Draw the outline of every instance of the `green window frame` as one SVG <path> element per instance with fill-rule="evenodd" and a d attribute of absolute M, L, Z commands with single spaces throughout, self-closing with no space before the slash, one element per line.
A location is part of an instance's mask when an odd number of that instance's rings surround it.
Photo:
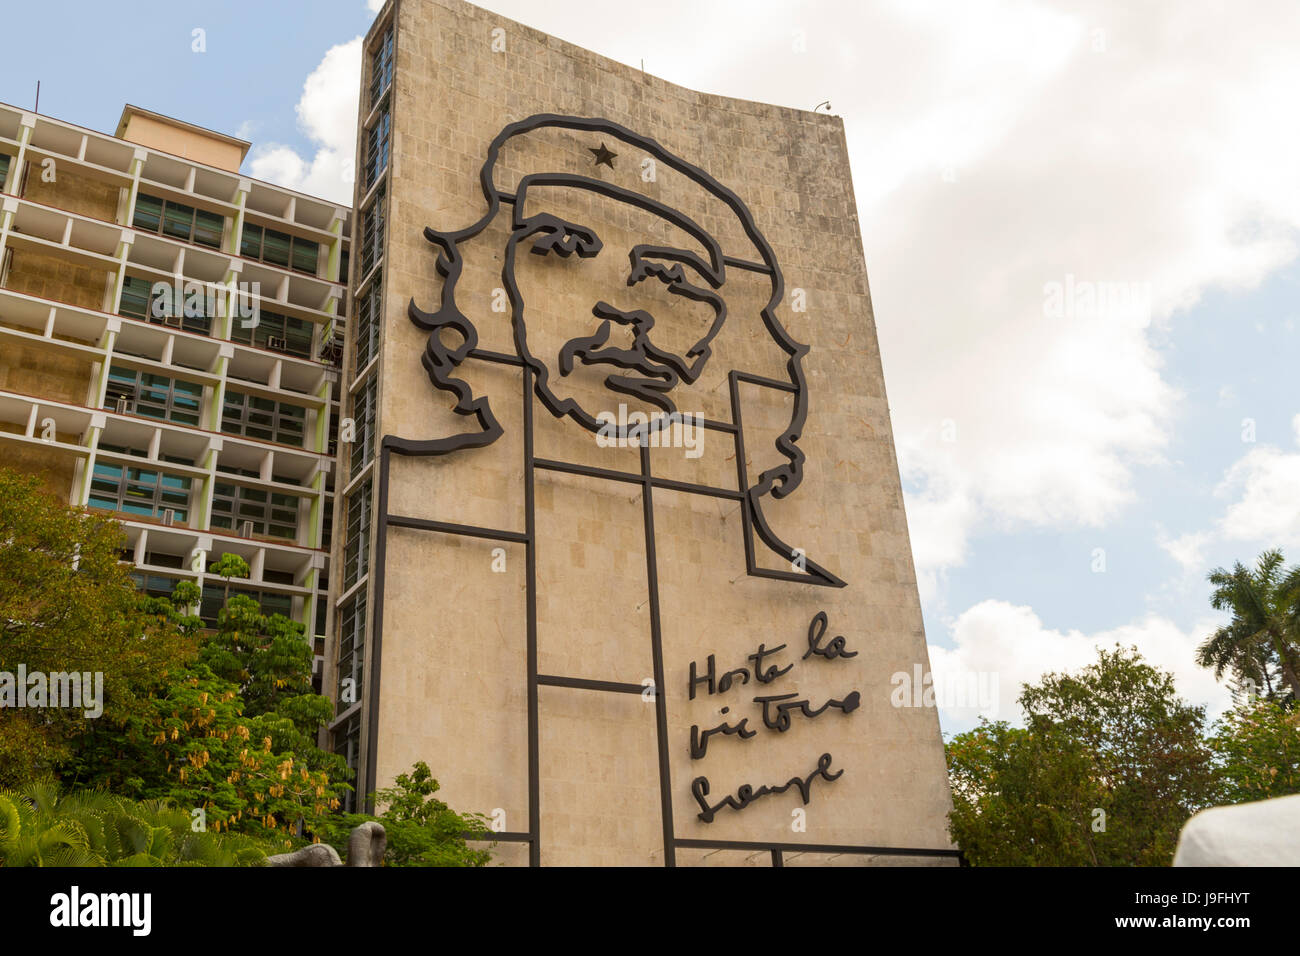
<path fill-rule="evenodd" d="M 298 237 L 267 227 L 244 223 L 240 250 L 242 256 L 280 267 L 314 275 L 318 274 L 320 245 L 314 240 Z"/>
<path fill-rule="evenodd" d="M 299 500 L 297 496 L 218 481 L 214 487 L 211 527 L 237 532 L 245 521 L 252 522 L 253 535 L 296 541 L 298 536 Z"/>
<path fill-rule="evenodd" d="M 164 510 L 169 509 L 175 511 L 175 520 L 182 525 L 188 522 L 192 479 L 154 470 L 118 464 L 106 461 L 96 461 L 92 471 L 91 487 L 87 507 L 124 514 L 131 517 L 160 518 Z"/>
<path fill-rule="evenodd" d="M 293 596 L 289 595 L 244 588 L 231 587 L 229 592 L 231 597 L 238 595 L 246 596 L 258 603 L 263 614 L 267 616 L 278 613 L 293 620 L 292 608 Z M 202 593 L 199 615 L 207 627 L 213 628 L 217 627 L 218 615 L 225 604 L 225 586 L 221 584 L 205 584 Z"/>
<path fill-rule="evenodd" d="M 306 408 L 249 395 L 232 389 L 227 389 L 224 403 L 221 427 L 222 432 L 301 448 L 305 447 L 306 425 Z"/>
<path fill-rule="evenodd" d="M 133 218 L 134 228 L 219 250 L 226 222 L 223 215 L 143 193 L 138 193 Z"/>
<path fill-rule="evenodd" d="M 256 326 L 244 327 L 243 320 L 234 321 L 231 336 L 232 341 L 302 358 L 311 358 L 315 323 L 261 309 L 258 314 L 258 322 Z M 271 339 L 279 340 L 272 345 Z"/>
<path fill-rule="evenodd" d="M 155 324 L 170 325 L 191 332 L 208 336 L 211 330 L 212 318 L 206 315 L 194 316 L 186 315 L 183 301 L 179 310 L 173 302 L 170 313 L 160 317 L 153 314 L 153 284 L 146 279 L 128 275 L 124 280 L 118 314 L 135 318 Z M 168 317 L 174 321 L 168 322 Z"/>
<path fill-rule="evenodd" d="M 199 427 L 204 387 L 200 384 L 140 371 L 111 364 L 103 408 L 110 410 L 115 409 L 118 398 L 125 397 L 131 402 L 130 414 L 195 427 Z"/>

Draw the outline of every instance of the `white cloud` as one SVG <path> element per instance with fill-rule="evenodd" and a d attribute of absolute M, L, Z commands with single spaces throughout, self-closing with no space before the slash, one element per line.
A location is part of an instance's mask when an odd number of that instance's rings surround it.
<path fill-rule="evenodd" d="M 1290 549 L 1300 548 L 1300 452 L 1288 453 L 1269 445 L 1253 449 L 1232 465 L 1215 491 L 1218 496 L 1236 495 L 1236 499 L 1227 508 L 1217 526 L 1218 534 L 1225 540 L 1254 542 L 1263 546 Z M 1297 444 L 1300 444 L 1300 415 L 1296 415 L 1292 422 Z"/>
<path fill-rule="evenodd" d="M 1157 539 L 1158 545 L 1180 565 L 1185 575 L 1201 576 L 1204 572 L 1206 549 L 1212 538 L 1210 532 L 1187 532 L 1175 538 L 1170 538 L 1161 533 Z"/>
<path fill-rule="evenodd" d="M 299 126 L 317 148 L 315 154 L 307 160 L 288 145 L 269 143 L 255 148 L 249 162 L 249 171 L 254 177 L 313 195 L 348 204 L 352 203 L 362 38 L 358 37 L 327 51 L 320 64 L 307 78 L 296 109 Z"/>
<path fill-rule="evenodd" d="M 828 98 L 845 122 L 901 467 L 909 482 L 908 511 L 919 576 L 932 587 L 965 558 L 970 536 L 985 529 L 1104 526 L 1134 502 L 1134 469 L 1158 462 L 1176 424 L 1179 394 L 1165 379 L 1154 333 L 1211 287 L 1250 287 L 1295 256 L 1300 194 L 1293 158 L 1300 150 L 1300 126 L 1279 124 L 1300 85 L 1300 8 L 1278 0 L 1243 17 L 1214 0 L 1151 8 L 1115 0 L 1077 8 L 1032 0 L 757 3 L 740 16 L 731 5 L 664 0 L 653 17 L 629 32 L 617 5 L 581 9 L 517 0 L 481 0 L 492 9 L 593 49 L 695 89 L 806 108 Z M 1150 323 L 1141 315 L 1107 314 L 1052 318 L 1044 313 L 1044 286 L 1068 275 L 1084 282 L 1140 283 L 1151 290 Z M 939 437 L 945 419 L 957 423 L 955 444 Z M 680 19 L 699 16 L 700 29 L 681 35 Z M 800 34 L 807 52 L 795 53 L 791 41 Z"/>
<path fill-rule="evenodd" d="M 1136 646 L 1148 664 L 1173 673 L 1178 693 L 1191 704 L 1206 705 L 1211 719 L 1231 706 L 1229 691 L 1215 680 L 1212 671 L 1195 665 L 1195 648 L 1217 626 L 1209 619 L 1199 622 L 1187 633 L 1167 619 L 1154 615 L 1137 622 L 1087 635 L 1077 630 L 1061 631 L 1047 628 L 1032 608 L 988 599 L 968 609 L 949 625 L 954 647 L 929 646 L 931 669 L 937 680 L 955 680 L 959 674 L 996 673 L 999 692 L 997 718 L 1020 722 L 1024 719 L 1016 701 L 1024 684 L 1037 682 L 1044 673 L 1077 670 L 1095 661 L 1097 647 Z M 963 712 L 961 723 L 974 723 L 973 718 Z"/>
<path fill-rule="evenodd" d="M 971 536 L 983 531 L 1104 526 L 1135 502 L 1134 469 L 1160 462 L 1177 420 L 1179 393 L 1165 379 L 1155 331 L 1178 330 L 1173 317 L 1212 288 L 1249 288 L 1295 257 L 1300 214 L 1300 180 L 1294 173 L 1300 126 L 1283 123 L 1300 83 L 1300 8 L 1284 0 L 1261 3 L 1248 18 L 1214 0 L 1155 7 L 1110 0 L 1082 9 L 1034 0 L 991 0 L 958 4 L 927 0 L 885 0 L 870 4 L 760 0 L 744 6 L 665 0 L 631 32 L 622 6 L 539 5 L 531 0 L 480 0 L 483 6 L 589 48 L 695 89 L 806 108 L 829 98 L 845 123 L 901 468 L 909 483 L 908 510 L 919 579 L 933 597 L 947 570 L 963 564 Z M 357 40 L 330 52 L 304 88 L 299 122 L 321 147 L 311 160 L 275 144 L 258 151 L 253 174 L 347 201 L 345 166 L 352 158 L 360 48 Z M 1045 287 L 1069 276 L 1081 283 L 1138 283 L 1151 292 L 1149 312 L 1046 314 Z M 1273 494 L 1278 461 L 1259 455 L 1237 473 L 1254 495 Z M 951 418 L 958 440 L 943 441 L 940 427 Z"/>

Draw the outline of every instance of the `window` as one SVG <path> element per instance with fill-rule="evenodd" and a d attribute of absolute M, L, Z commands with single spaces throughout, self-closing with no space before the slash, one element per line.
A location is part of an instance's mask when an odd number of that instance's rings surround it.
<path fill-rule="evenodd" d="M 322 513 L 322 537 L 320 548 L 328 551 L 331 545 L 332 537 L 333 505 L 333 498 L 326 498 L 324 502 Z M 323 629 L 317 633 L 324 633 Z"/>
<path fill-rule="evenodd" d="M 176 523 L 185 524 L 188 519 L 191 479 L 147 469 L 125 466 L 98 460 L 93 468 L 88 507 L 111 511 L 137 517 L 161 518 L 164 510 L 172 509 Z"/>
<path fill-rule="evenodd" d="M 359 710 L 333 730 L 334 743 L 333 752 L 344 759 L 348 766 L 356 773 L 359 768 L 359 754 L 361 719 Z M 354 813 L 357 806 L 355 790 L 349 789 L 340 799 L 342 813 Z"/>
<path fill-rule="evenodd" d="M 313 322 L 283 315 L 262 309 L 258 314 L 257 326 L 244 327 L 244 320 L 235 320 L 230 336 L 233 341 L 303 358 L 310 358 L 314 327 Z"/>
<path fill-rule="evenodd" d="M 116 410 L 119 399 L 126 399 L 126 413 L 195 427 L 199 425 L 203 391 L 202 385 L 113 365 L 110 369 L 104 404 L 105 409 Z"/>
<path fill-rule="evenodd" d="M 245 533 L 245 522 L 251 522 L 252 535 L 278 538 L 296 541 L 298 525 L 298 497 L 291 495 L 219 482 L 215 484 L 211 523 L 211 527 L 230 530 L 240 535 Z"/>
<path fill-rule="evenodd" d="M 194 310 L 185 308 L 185 301 L 178 304 L 171 301 L 174 291 L 163 294 L 160 289 L 158 298 L 163 301 L 157 310 L 163 315 L 155 315 L 153 285 L 148 280 L 128 275 L 124 282 L 119 309 L 119 314 L 145 320 L 155 324 L 164 324 L 205 335 L 210 334 L 211 318 L 205 314 L 195 315 L 185 314 Z"/>
<path fill-rule="evenodd" d="M 374 446 L 377 393 L 377 378 L 372 373 L 358 392 L 353 396 L 351 416 L 355 424 L 355 433 L 350 454 L 350 477 L 359 473 L 373 457 Z"/>
<path fill-rule="evenodd" d="M 11 157 L 7 154 L 0 153 L 0 191 L 3 191 L 3 188 L 11 161 Z"/>
<path fill-rule="evenodd" d="M 336 715 L 343 712 L 360 698 L 364 667 L 364 645 L 366 630 L 366 596 L 363 589 L 341 609 L 339 616 L 338 653 L 336 668 Z"/>
<path fill-rule="evenodd" d="M 364 187 L 369 190 L 388 165 L 391 119 L 390 108 L 386 103 L 372 128 L 367 132 L 364 174 Z"/>
<path fill-rule="evenodd" d="M 181 240 L 219 249 L 224 229 L 224 217 L 215 213 L 141 193 L 137 197 L 133 224 L 135 228 Z"/>
<path fill-rule="evenodd" d="M 391 82 L 393 69 L 394 35 L 391 25 L 385 32 L 377 45 L 371 53 L 370 70 L 370 102 L 372 109 Z"/>
<path fill-rule="evenodd" d="M 371 517 L 371 481 L 368 477 L 348 499 L 345 536 L 344 571 L 344 588 L 350 588 L 367 573 Z"/>
<path fill-rule="evenodd" d="M 350 260 L 350 252 L 345 249 L 340 252 L 340 262 L 339 273 L 337 281 L 346 286 L 350 280 L 349 274 Z"/>
<path fill-rule="evenodd" d="M 230 587 L 230 596 L 242 595 L 250 598 L 259 604 L 262 614 L 269 616 L 277 613 L 292 619 L 292 596 L 243 588 Z M 199 615 L 208 628 L 217 628 L 219 612 L 225 607 L 225 584 L 207 584 L 203 587 Z"/>
<path fill-rule="evenodd" d="M 170 598 L 173 590 L 179 579 L 158 575 L 136 572 L 129 575 L 137 587 L 151 597 Z"/>
<path fill-rule="evenodd" d="M 225 397 L 221 428 L 222 432 L 304 448 L 306 416 L 306 408 L 252 396 L 228 388 Z"/>
<path fill-rule="evenodd" d="M 296 237 L 268 228 L 245 223 L 241 243 L 241 255 L 277 266 L 316 275 L 318 270 L 319 244 L 312 240 Z"/>
<path fill-rule="evenodd" d="M 358 278 L 363 279 L 382 255 L 384 237 L 385 215 L 385 200 L 386 186 L 381 185 L 371 204 L 365 211 L 360 239 L 361 245 L 361 270 Z"/>
<path fill-rule="evenodd" d="M 370 285 L 366 293 L 357 300 L 357 312 L 355 338 L 356 346 L 355 362 L 353 371 L 354 375 L 364 370 L 376 353 L 382 314 L 382 272 Z"/>

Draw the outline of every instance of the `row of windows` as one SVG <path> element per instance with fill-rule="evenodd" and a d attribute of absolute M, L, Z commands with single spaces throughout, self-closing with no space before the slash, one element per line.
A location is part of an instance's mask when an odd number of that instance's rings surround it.
<path fill-rule="evenodd" d="M 290 268 L 315 276 L 318 270 L 319 244 L 313 240 L 297 237 L 268 228 L 246 223 L 243 228 L 241 243 L 241 255 L 284 268 Z"/>
<path fill-rule="evenodd" d="M 366 595 L 364 589 L 344 606 L 339 615 L 339 628 L 337 636 L 336 697 L 336 716 L 360 699 L 364 664 L 364 645 L 366 629 Z"/>
<path fill-rule="evenodd" d="M 133 223 L 135 228 L 216 249 L 220 248 L 225 220 L 221 215 L 187 205 L 141 193 L 137 198 Z"/>
<path fill-rule="evenodd" d="M 360 254 L 360 267 L 359 279 L 364 278 L 382 255 L 386 217 L 385 202 L 386 184 L 379 188 L 376 195 L 364 213 L 360 238 L 361 247 Z"/>
<path fill-rule="evenodd" d="M 305 440 L 306 410 L 302 407 L 245 394 L 231 389 L 227 389 L 223 409 L 221 430 L 227 433 L 304 448 Z"/>
<path fill-rule="evenodd" d="M 310 358 L 312 345 L 314 326 L 312 322 L 260 309 L 257 325 L 244 327 L 244 320 L 235 320 L 231 335 L 232 341 L 303 358 Z"/>
<path fill-rule="evenodd" d="M 353 585 L 366 574 L 368 567 L 369 547 L 371 531 L 371 479 L 367 478 L 348 499 L 345 534 L 343 586 L 345 590 Z"/>
<path fill-rule="evenodd" d="M 375 423 L 377 415 L 377 378 L 373 373 L 353 398 L 351 415 L 355 424 L 355 433 L 350 456 L 350 476 L 355 476 L 373 457 L 375 430 Z"/>
<path fill-rule="evenodd" d="M 231 587 L 230 596 L 242 595 L 251 598 L 259 604 L 264 615 L 280 614 L 292 618 L 293 596 L 245 588 Z M 225 606 L 226 592 L 224 583 L 216 584 L 208 583 L 203 587 L 199 615 L 208 627 L 216 627 L 218 612 Z M 179 579 L 162 575 L 134 572 L 129 575 L 138 588 L 152 597 L 170 598 Z"/>
<path fill-rule="evenodd" d="M 123 285 L 119 314 L 146 320 L 155 324 L 167 324 L 187 331 L 205 335 L 210 334 L 211 318 L 205 314 L 199 315 L 188 314 L 183 302 L 175 302 L 170 294 L 157 296 L 162 303 L 157 309 L 163 315 L 156 315 L 154 306 L 153 283 L 146 279 L 127 275 Z"/>
<path fill-rule="evenodd" d="M 370 93 L 369 104 L 372 109 L 391 82 L 393 73 L 394 38 L 392 26 L 390 25 L 371 54 L 370 73 Z"/>
<path fill-rule="evenodd" d="M 104 407 L 116 411 L 120 399 L 125 399 L 125 409 L 127 413 L 193 427 L 199 427 L 203 385 L 114 365 L 110 367 Z"/>
<path fill-rule="evenodd" d="M 378 347 L 379 331 L 382 319 L 382 271 L 376 277 L 364 295 L 357 300 L 356 306 L 354 374 L 361 372 L 369 363 L 375 355 Z"/>
<path fill-rule="evenodd" d="M 224 483 L 217 483 L 214 488 L 211 527 L 225 529 L 244 534 L 246 529 L 245 522 L 251 523 L 251 535 L 296 540 L 298 528 L 299 498 L 293 495 Z"/>
<path fill-rule="evenodd" d="M 163 510 L 173 510 L 175 521 L 182 524 L 188 522 L 191 479 L 142 468 L 125 466 L 98 460 L 94 465 L 88 506 L 138 517 L 162 517 Z"/>
<path fill-rule="evenodd" d="M 364 188 L 369 189 L 388 166 L 391 126 L 391 112 L 388 104 L 386 103 L 372 128 L 368 132 L 366 139 L 364 174 Z"/>

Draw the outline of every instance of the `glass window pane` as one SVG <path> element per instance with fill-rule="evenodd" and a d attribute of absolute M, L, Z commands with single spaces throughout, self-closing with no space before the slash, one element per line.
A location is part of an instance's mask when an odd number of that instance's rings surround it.
<path fill-rule="evenodd" d="M 262 255 L 263 261 L 286 268 L 289 266 L 291 237 L 283 233 L 267 229 L 264 236 Z"/>
<path fill-rule="evenodd" d="M 315 276 L 318 268 L 319 245 L 311 241 L 295 238 L 293 242 L 292 256 L 293 254 L 292 268 Z"/>
<path fill-rule="evenodd" d="M 137 197 L 135 213 L 133 224 L 136 228 L 153 232 L 157 232 L 160 227 L 163 203 L 161 199 L 140 192 Z"/>
<path fill-rule="evenodd" d="M 177 203 L 169 202 L 165 204 L 163 222 L 163 234 L 169 236 L 187 241 L 191 239 L 195 211 L 193 207 Z"/>
<path fill-rule="evenodd" d="M 196 219 L 193 238 L 194 242 L 219 250 L 224 227 L 224 217 L 208 211 L 198 210 Z"/>
<path fill-rule="evenodd" d="M 241 255 L 250 258 L 261 259 L 262 228 L 254 225 L 244 224 L 241 246 Z"/>

